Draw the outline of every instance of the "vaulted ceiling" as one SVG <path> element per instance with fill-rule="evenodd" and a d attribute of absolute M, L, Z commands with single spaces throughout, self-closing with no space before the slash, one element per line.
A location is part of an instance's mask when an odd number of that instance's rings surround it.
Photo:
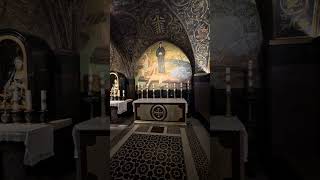
<path fill-rule="evenodd" d="M 111 38 L 114 44 L 121 49 L 124 53 L 127 59 L 133 62 L 139 59 L 146 49 L 153 44 L 161 40 L 165 40 L 171 42 L 181 48 L 192 62 L 194 61 L 192 46 L 189 39 L 188 34 L 179 18 L 176 14 L 164 0 L 113 0 L 111 12 Z"/>

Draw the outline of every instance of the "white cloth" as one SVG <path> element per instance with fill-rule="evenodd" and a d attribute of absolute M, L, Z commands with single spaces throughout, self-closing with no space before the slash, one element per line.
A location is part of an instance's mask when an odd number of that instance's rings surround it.
<path fill-rule="evenodd" d="M 54 129 L 53 126 L 46 124 L 24 124 L 15 123 L 11 124 L 0 124 L 0 142 L 7 142 L 11 141 L 16 142 L 24 142 L 25 147 L 24 164 L 29 166 L 33 166 L 42 160 L 46 159 L 54 155 L 54 137 L 53 133 Z"/>
<path fill-rule="evenodd" d="M 240 131 L 241 140 L 240 140 L 242 151 L 241 157 L 244 162 L 247 162 L 248 160 L 248 135 L 245 127 L 240 120 L 236 117 L 230 117 L 230 118 L 223 116 L 212 116 L 214 117 L 210 118 L 210 130 L 214 132 L 215 130 L 232 131 Z"/>
<path fill-rule="evenodd" d="M 74 145 L 75 149 L 74 150 L 74 158 L 79 158 L 80 144 L 80 131 L 90 131 L 94 130 L 109 131 L 110 129 L 109 125 L 110 127 L 109 119 L 107 118 L 103 118 L 97 117 L 99 118 L 94 118 L 87 121 L 85 121 L 74 126 L 72 133 L 73 137 Z"/>
<path fill-rule="evenodd" d="M 116 101 L 118 100 L 114 101 L 110 101 L 110 106 L 113 107 L 117 107 L 117 114 L 121 114 L 127 111 L 127 106 L 129 102 L 133 101 L 132 99 L 128 99 L 126 100 L 122 100 Z"/>
<path fill-rule="evenodd" d="M 188 104 L 186 100 L 182 98 L 147 98 L 149 99 L 143 98 L 145 99 L 140 99 L 133 101 L 133 112 L 135 109 L 135 104 L 185 104 L 185 113 L 188 113 Z"/>

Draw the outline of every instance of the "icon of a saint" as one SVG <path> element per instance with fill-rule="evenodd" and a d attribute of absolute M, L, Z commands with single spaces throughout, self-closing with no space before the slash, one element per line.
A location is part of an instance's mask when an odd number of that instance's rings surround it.
<path fill-rule="evenodd" d="M 157 49 L 156 54 L 158 61 L 158 72 L 161 73 L 165 73 L 165 50 L 163 46 L 162 48 L 162 42 L 159 43 L 159 48 Z"/>

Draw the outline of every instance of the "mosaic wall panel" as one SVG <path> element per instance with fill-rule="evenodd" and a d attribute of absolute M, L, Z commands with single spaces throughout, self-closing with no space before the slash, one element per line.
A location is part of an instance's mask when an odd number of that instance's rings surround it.
<path fill-rule="evenodd" d="M 186 26 L 177 12 L 172 8 L 170 4 L 163 0 L 156 0 L 148 1 L 144 0 L 140 1 L 131 0 L 125 1 L 115 0 L 113 3 L 113 7 L 111 11 L 111 35 L 114 39 L 116 44 L 120 46 L 129 57 L 129 61 L 134 64 L 142 55 L 147 48 L 154 43 L 162 40 L 166 40 L 173 43 L 184 51 L 192 63 L 194 62 L 194 49 L 198 49 L 193 47 L 191 39 L 189 38 L 189 34 L 186 30 Z M 203 26 L 199 26 L 196 36 L 201 39 L 205 37 L 201 31 L 205 29 L 199 27 L 205 27 L 205 23 Z M 195 64 L 197 70 L 198 60 L 194 64 Z M 202 48 L 198 47 L 199 51 Z M 131 74 L 132 78 L 135 75 Z M 187 2 L 190 4 L 191 1 Z M 189 24 L 195 23 L 193 22 Z"/>
<path fill-rule="evenodd" d="M 257 67 L 257 59 L 262 41 L 262 32 L 259 14 L 254 0 L 241 0 L 237 1 L 229 0 L 216 0 L 211 2 L 210 8 L 212 12 L 211 15 L 211 24 L 212 28 L 211 35 L 212 46 L 211 47 L 213 67 L 214 79 L 214 86 L 217 88 L 225 88 L 225 66 L 231 66 L 231 84 L 233 88 L 244 88 L 245 73 L 247 70 L 249 58 L 253 60 L 253 74 L 255 79 L 254 86 L 259 86 L 258 72 Z"/>
<path fill-rule="evenodd" d="M 209 34 L 210 30 L 209 19 L 209 0 L 165 0 L 166 4 L 175 12 L 180 20 L 183 24 L 186 29 L 190 41 L 192 46 L 193 51 L 196 64 L 195 71 L 198 72 L 210 72 L 209 67 L 209 59 L 210 55 L 209 50 Z"/>
<path fill-rule="evenodd" d="M 192 72 L 190 62 L 188 58 L 181 49 L 170 43 L 166 42 L 157 42 L 146 50 L 146 51 L 136 64 L 136 75 L 135 73 L 136 84 L 140 83 L 146 85 L 151 89 L 152 88 L 151 84 L 156 84 L 156 85 L 164 83 L 179 83 L 181 82 L 186 83 L 191 80 Z"/>
<path fill-rule="evenodd" d="M 319 18 L 319 2 L 316 0 L 279 0 L 273 1 L 274 11 L 274 26 L 275 24 L 274 35 L 276 37 L 288 37 L 307 36 L 311 36 L 311 37 L 319 35 L 317 28 L 319 28 L 317 22 L 317 18 Z"/>

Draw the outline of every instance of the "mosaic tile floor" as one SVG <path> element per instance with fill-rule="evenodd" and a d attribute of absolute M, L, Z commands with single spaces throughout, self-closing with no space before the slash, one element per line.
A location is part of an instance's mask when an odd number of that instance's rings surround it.
<path fill-rule="evenodd" d="M 138 124 L 130 127 L 114 139 L 113 146 L 117 144 L 121 144 L 112 156 L 111 163 L 111 174 L 113 179 L 195 179 L 188 177 L 188 172 L 190 176 L 190 167 L 197 175 L 197 179 L 207 179 L 208 172 L 209 160 L 201 146 L 198 138 L 192 128 L 188 126 L 161 125 L 143 124 Z M 189 148 L 189 152 L 185 150 Z M 190 161 L 193 166 L 190 166 Z"/>
<path fill-rule="evenodd" d="M 186 179 L 185 167 L 181 137 L 173 136 L 154 135 L 138 134 L 132 134 L 126 142 L 117 152 L 112 158 L 111 169 L 111 175 L 113 179 L 173 179 Z"/>

